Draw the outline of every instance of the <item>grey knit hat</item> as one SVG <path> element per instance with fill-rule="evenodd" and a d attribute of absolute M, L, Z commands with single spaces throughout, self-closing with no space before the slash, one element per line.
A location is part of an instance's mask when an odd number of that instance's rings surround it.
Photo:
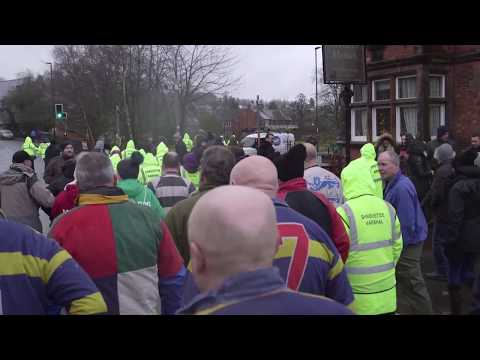
<path fill-rule="evenodd" d="M 445 162 L 446 161 L 451 160 L 456 157 L 454 156 L 456 155 L 453 149 L 450 144 L 446 143 L 445 143 L 436 148 L 434 155 L 434 158 L 441 163 Z"/>

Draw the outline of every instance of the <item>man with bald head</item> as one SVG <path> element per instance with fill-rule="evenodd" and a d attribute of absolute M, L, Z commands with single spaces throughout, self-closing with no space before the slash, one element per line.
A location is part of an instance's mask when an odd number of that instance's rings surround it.
<path fill-rule="evenodd" d="M 274 164 L 266 158 L 261 156 L 250 156 L 237 164 L 232 170 L 230 177 L 230 184 L 247 186 L 262 191 L 272 200 L 276 211 L 277 226 L 282 243 L 275 257 L 274 264 L 278 268 L 288 287 L 302 292 L 326 296 L 348 306 L 353 303 L 353 293 L 347 278 L 340 255 L 328 234 L 316 223 L 298 212 L 290 208 L 287 203 L 277 198 L 278 184 L 277 170 Z"/>
<path fill-rule="evenodd" d="M 344 203 L 344 198 L 340 179 L 335 175 L 329 171 L 319 166 L 317 162 L 317 151 L 314 145 L 310 143 L 304 143 L 306 150 L 306 159 L 304 165 L 304 178 L 307 183 L 307 187 L 310 191 L 319 192 L 326 196 L 336 208 Z"/>
<path fill-rule="evenodd" d="M 188 221 L 188 235 L 190 246 L 192 272 L 196 282 L 203 294 L 194 298 L 192 302 L 181 310 L 179 314 L 205 314 L 228 315 L 258 314 L 279 315 L 314 315 L 328 314 L 343 315 L 352 314 L 346 307 L 332 300 L 320 296 L 308 295 L 293 291 L 287 288 L 277 269 L 273 265 L 273 259 L 279 245 L 275 210 L 271 200 L 261 191 L 241 186 L 222 186 L 211 190 L 199 199 L 195 205 Z M 227 198 L 234 203 L 234 208 L 223 200 Z M 241 221 L 237 221 L 239 213 L 243 214 Z"/>

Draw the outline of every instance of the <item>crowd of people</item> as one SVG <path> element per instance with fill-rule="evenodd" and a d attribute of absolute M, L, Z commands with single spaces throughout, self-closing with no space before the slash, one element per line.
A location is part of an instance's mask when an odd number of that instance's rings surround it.
<path fill-rule="evenodd" d="M 138 147 L 129 139 L 124 149 L 98 142 L 93 151 L 76 154 L 72 142 L 36 147 L 29 137 L 13 156 L 10 168 L 0 175 L 0 260 L 0 314 L 167 314 L 383 315 L 404 314 L 433 314 L 432 301 L 421 270 L 422 253 L 425 240 L 431 232 L 437 271 L 425 275 L 436 280 L 447 281 L 452 314 L 480 314 L 480 154 L 480 136 L 473 134 L 470 148 L 459 151 L 444 127 L 439 127 L 436 139 L 427 144 L 405 133 L 398 147 L 390 134 L 381 135 L 376 145 L 367 142 L 360 150 L 360 156 L 345 166 L 339 177 L 317 164 L 317 149 L 314 139 L 299 143 L 281 155 L 272 147 L 272 137 L 269 133 L 257 147 L 257 155 L 246 156 L 235 137 L 229 140 L 201 131 L 193 139 L 187 134 L 175 133 L 173 146 L 168 146 L 165 139 Z M 463 309 L 462 286 L 472 287 L 471 309 Z M 43 157 L 45 166 L 44 178 L 39 178 L 34 168 L 34 156 Z M 51 221 L 49 229 L 43 229 L 39 216 L 40 209 L 48 214 Z"/>

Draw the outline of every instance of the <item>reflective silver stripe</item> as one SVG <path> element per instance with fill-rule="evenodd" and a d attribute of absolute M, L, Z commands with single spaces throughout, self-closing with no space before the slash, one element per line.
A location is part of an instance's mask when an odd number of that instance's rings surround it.
<path fill-rule="evenodd" d="M 391 232 L 392 240 L 394 241 L 398 240 L 401 236 L 401 233 L 396 233 L 395 221 L 396 219 L 396 212 L 392 205 L 388 203 L 386 203 L 389 211 L 391 224 Z"/>
<path fill-rule="evenodd" d="M 368 243 L 356 244 L 351 246 L 350 250 L 357 251 L 362 251 L 376 249 L 392 246 L 393 245 L 393 241 L 394 240 L 390 239 L 389 240 L 385 240 Z"/>
<path fill-rule="evenodd" d="M 382 265 L 366 267 L 345 267 L 347 273 L 352 274 L 373 274 L 375 273 L 387 271 L 395 268 L 395 266 L 394 262 L 393 262 Z"/>
<path fill-rule="evenodd" d="M 351 247 L 358 244 L 358 233 L 356 225 L 354 216 L 352 210 L 349 205 L 346 203 L 341 206 L 341 207 L 345 212 L 349 220 L 350 234 L 350 241 Z"/>

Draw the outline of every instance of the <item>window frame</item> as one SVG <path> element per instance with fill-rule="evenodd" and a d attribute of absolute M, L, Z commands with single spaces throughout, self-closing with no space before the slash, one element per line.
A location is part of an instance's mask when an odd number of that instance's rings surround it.
<path fill-rule="evenodd" d="M 357 142 L 367 142 L 368 136 L 368 107 L 364 106 L 366 107 L 359 107 L 351 108 L 351 140 Z M 355 133 L 355 126 L 356 122 L 355 111 L 359 111 L 357 110 L 364 110 L 366 114 L 367 122 L 367 131 L 365 135 L 363 136 L 356 136 Z"/>
<path fill-rule="evenodd" d="M 429 94 L 428 94 L 430 99 L 443 99 L 446 97 L 445 94 L 445 84 L 446 78 L 444 74 L 439 74 L 431 73 L 433 74 L 429 74 L 429 79 L 428 86 Z M 440 77 L 441 79 L 441 96 L 432 96 L 430 93 L 430 79 L 433 77 Z"/>
<path fill-rule="evenodd" d="M 380 105 L 378 106 L 376 106 L 372 107 L 372 141 L 376 141 L 381 137 L 376 135 L 377 131 L 377 110 L 380 109 L 389 109 L 390 111 L 390 118 L 391 116 L 391 110 L 392 110 L 390 105 L 383 105 L 385 106 Z"/>
<path fill-rule="evenodd" d="M 389 78 L 381 78 L 383 79 L 372 80 L 372 102 L 383 102 L 390 101 L 391 99 L 391 79 Z M 390 96 L 388 99 L 384 99 L 380 100 L 376 99 L 375 92 L 376 87 L 375 84 L 376 82 L 380 82 L 383 81 L 388 81 L 390 88 Z"/>
<path fill-rule="evenodd" d="M 408 108 L 408 107 L 417 109 L 417 127 L 418 125 L 418 120 L 419 122 L 418 115 L 418 104 L 414 103 L 415 104 L 399 104 L 395 106 L 395 110 L 396 116 L 395 114 L 395 119 L 396 125 L 395 123 L 396 135 L 395 137 L 398 144 L 399 143 L 401 142 L 401 120 L 400 115 L 401 117 L 400 110 L 402 108 Z"/>
<path fill-rule="evenodd" d="M 363 100 L 359 102 L 355 101 L 355 95 L 352 96 L 352 104 L 366 104 L 368 101 L 368 84 L 353 84 L 351 86 L 351 90 L 354 92 L 355 89 L 353 88 L 356 86 L 365 87 L 365 100 Z"/>
<path fill-rule="evenodd" d="M 446 105 L 443 103 L 430 103 L 429 106 L 429 121 L 430 129 L 432 124 L 430 122 L 431 107 L 434 106 L 440 106 L 440 126 L 444 126 L 445 124 L 445 110 Z M 430 139 L 433 140 L 434 140 L 437 138 L 435 134 L 434 135 L 430 135 Z"/>
<path fill-rule="evenodd" d="M 407 75 L 405 76 L 399 76 L 395 78 L 395 99 L 398 100 L 413 100 L 418 98 L 417 89 L 418 91 L 417 86 L 416 81 L 415 81 L 415 97 L 410 97 L 400 98 L 399 95 L 399 80 L 402 79 L 415 78 L 415 80 L 416 80 L 417 76 L 415 75 Z"/>

